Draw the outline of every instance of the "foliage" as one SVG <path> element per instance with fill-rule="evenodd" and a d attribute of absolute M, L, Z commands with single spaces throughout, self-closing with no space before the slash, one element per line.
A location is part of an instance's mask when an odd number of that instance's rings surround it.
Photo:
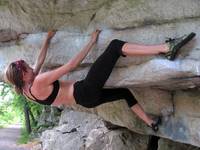
<path fill-rule="evenodd" d="M 41 113 L 43 106 L 39 105 L 35 103 L 33 103 L 27 100 L 24 96 L 20 95 L 17 94 L 13 91 L 11 86 L 5 83 L 1 82 L 0 85 L 0 99 L 1 97 L 0 104 L 0 116 L 4 116 L 5 120 L 9 122 L 14 121 L 13 119 L 19 117 L 21 121 L 24 121 L 24 116 L 23 112 L 24 108 L 24 106 L 26 103 L 35 117 L 39 116 L 40 112 Z M 14 118 L 10 117 L 14 115 Z"/>
<path fill-rule="evenodd" d="M 29 142 L 27 141 L 30 141 L 31 137 L 30 138 L 30 133 L 29 135 L 25 128 L 21 128 L 21 132 L 20 137 L 17 142 L 17 143 L 21 144 L 25 144 Z"/>
<path fill-rule="evenodd" d="M 4 126 L 12 123 L 13 122 L 17 123 L 18 122 L 20 121 L 20 116 L 18 111 L 17 111 L 12 107 L 9 106 L 12 104 L 12 101 L 10 101 L 10 98 L 12 98 L 12 96 L 9 91 L 10 87 L 9 85 L 2 83 L 1 84 L 1 90 L 0 95 L 1 99 L 0 106 L 0 120 L 1 120 L 0 124 Z"/>
<path fill-rule="evenodd" d="M 25 124 L 24 110 L 24 106 L 27 105 L 32 114 L 34 118 L 31 119 L 31 125 L 34 129 L 35 127 L 37 122 L 35 122 L 41 113 L 43 108 L 43 106 L 32 102 L 28 101 L 24 96 L 16 94 L 13 90 L 11 86 L 5 83 L 1 82 L 0 83 L 0 126 L 3 126 L 11 124 L 19 123 L 23 124 L 23 126 L 21 132 L 21 137 L 19 142 L 22 143 L 26 143 L 29 139 L 29 135 L 26 131 Z"/>

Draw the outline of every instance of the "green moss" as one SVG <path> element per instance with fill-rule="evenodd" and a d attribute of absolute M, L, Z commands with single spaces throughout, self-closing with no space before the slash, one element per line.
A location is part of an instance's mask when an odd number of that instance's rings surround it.
<path fill-rule="evenodd" d="M 30 140 L 31 139 L 30 135 L 26 130 L 25 128 L 21 128 L 21 132 L 20 137 L 17 142 L 19 144 L 27 144 Z"/>

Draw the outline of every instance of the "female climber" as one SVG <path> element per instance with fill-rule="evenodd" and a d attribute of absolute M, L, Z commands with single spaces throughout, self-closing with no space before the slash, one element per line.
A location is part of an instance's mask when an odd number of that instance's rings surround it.
<path fill-rule="evenodd" d="M 159 45 L 149 45 L 135 44 L 126 42 L 116 39 L 111 41 L 106 49 L 97 59 L 93 64 L 90 69 L 85 79 L 78 81 L 63 81 L 58 79 L 69 72 L 77 68 L 93 47 L 97 41 L 100 32 L 101 31 L 97 30 L 93 32 L 89 41 L 77 55 L 71 59 L 65 64 L 55 69 L 43 73 L 39 73 L 42 65 L 45 59 L 48 47 L 51 40 L 55 33 L 54 31 L 49 31 L 46 39 L 41 49 L 34 68 L 32 68 L 23 60 L 14 61 L 10 64 L 6 70 L 5 76 L 7 81 L 12 84 L 15 88 L 16 92 L 22 94 L 32 100 L 41 104 L 48 105 L 52 105 L 57 106 L 62 104 L 66 105 L 79 104 L 85 107 L 90 108 L 95 107 L 101 104 L 114 101 L 121 99 L 125 99 L 128 105 L 131 109 L 141 119 L 150 127 L 156 132 L 160 123 L 160 119 L 155 120 L 148 116 L 144 111 L 128 88 L 104 88 L 105 83 L 109 77 L 118 59 L 122 56 L 122 57 L 139 55 L 148 55 L 163 54 L 170 60 L 174 60 L 176 56 L 177 52 L 181 47 L 192 39 L 195 35 L 195 33 L 191 33 L 187 35 L 180 38 L 167 40 L 167 42 Z"/>

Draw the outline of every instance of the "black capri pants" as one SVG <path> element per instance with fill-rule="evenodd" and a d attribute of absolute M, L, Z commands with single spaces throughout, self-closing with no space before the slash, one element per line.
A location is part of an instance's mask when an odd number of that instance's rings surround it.
<path fill-rule="evenodd" d="M 129 89 L 125 88 L 102 88 L 109 77 L 119 57 L 121 56 L 125 57 L 125 56 L 122 52 L 122 48 L 123 46 L 126 42 L 120 40 L 114 39 L 116 40 L 112 40 L 104 52 L 98 58 L 93 64 L 90 69 L 85 79 L 80 81 L 75 82 L 74 87 L 74 95 L 76 102 L 76 103 L 88 108 L 92 108 L 104 103 L 115 101 L 121 99 L 125 99 L 127 102 L 129 107 L 131 107 L 137 103 L 137 101 Z"/>

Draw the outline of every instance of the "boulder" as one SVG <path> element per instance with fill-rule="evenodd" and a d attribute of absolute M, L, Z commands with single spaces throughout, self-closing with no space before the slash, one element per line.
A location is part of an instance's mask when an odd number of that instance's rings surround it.
<path fill-rule="evenodd" d="M 80 51 L 86 44 L 92 31 L 97 28 L 102 30 L 96 45 L 79 67 L 75 70 L 61 79 L 80 80 L 86 76 L 91 65 L 106 48 L 112 39 L 118 39 L 133 43 L 147 44 L 148 45 L 164 43 L 167 37 L 179 37 L 190 32 L 194 32 L 198 35 L 181 49 L 176 60 L 172 61 L 165 59 L 162 55 L 150 56 L 139 56 L 120 58 L 105 86 L 108 87 L 128 87 L 134 94 L 140 104 L 149 115 L 163 115 L 163 123 L 158 133 L 154 133 L 140 120 L 131 112 L 124 100 L 102 105 L 90 110 L 77 106 L 73 106 L 75 109 L 97 114 L 106 120 L 114 124 L 125 127 L 135 132 L 147 135 L 154 135 L 175 141 L 200 146 L 200 138 L 198 130 L 200 122 L 199 117 L 199 105 L 200 65 L 200 41 L 200 8 L 199 10 L 200 1 L 194 0 L 151 0 L 147 1 L 143 0 L 103 0 L 99 1 L 77 0 L 72 1 L 68 0 L 51 0 L 47 1 L 39 0 L 35 1 L 27 0 L 2 0 L 0 3 L 0 31 L 1 35 L 0 40 L 0 80 L 3 81 L 3 76 L 4 70 L 9 63 L 17 59 L 21 58 L 33 65 L 48 29 L 57 29 L 58 31 L 52 40 L 44 66 L 43 71 L 49 70 L 60 66 L 64 64 Z M 103 128 L 94 138 L 98 138 L 104 130 Z M 55 132 L 51 134 L 55 138 L 61 133 Z M 92 130 L 96 133 L 95 128 L 89 128 Z M 96 145 L 92 143 L 90 146 Z M 71 131 L 72 128 L 66 131 Z M 66 137 L 67 141 L 70 138 Z"/>

